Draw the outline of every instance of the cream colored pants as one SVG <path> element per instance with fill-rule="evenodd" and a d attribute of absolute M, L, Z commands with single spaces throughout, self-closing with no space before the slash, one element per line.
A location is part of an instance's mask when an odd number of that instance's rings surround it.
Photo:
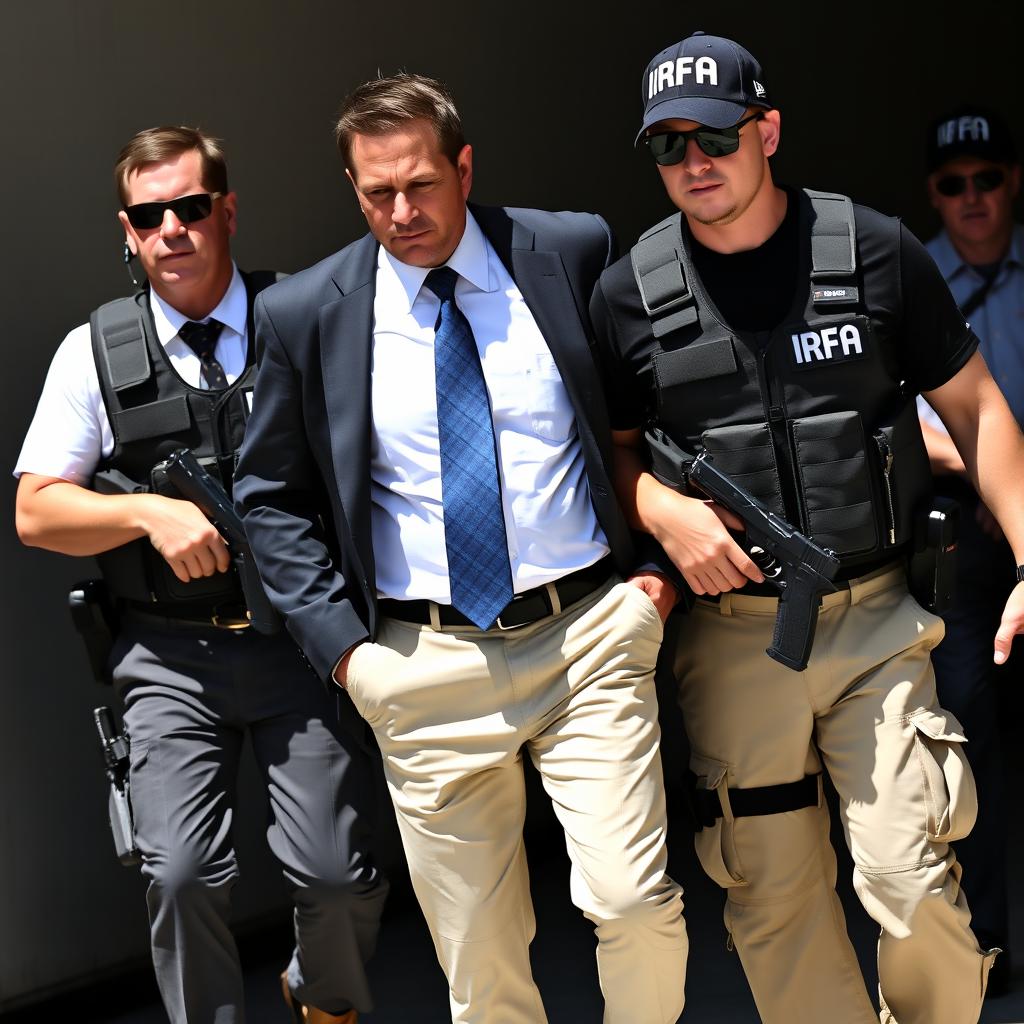
<path fill-rule="evenodd" d="M 734 818 L 729 809 L 727 787 L 757 787 L 795 781 L 826 766 L 837 790 L 842 821 L 855 866 L 854 886 L 863 904 L 882 929 L 877 953 L 884 1022 L 903 1024 L 974 1024 L 978 1019 L 991 958 L 977 947 L 950 842 L 965 835 L 973 825 L 978 803 L 958 721 L 938 706 L 929 652 L 943 637 L 943 621 L 924 611 L 907 593 L 902 568 L 865 577 L 824 598 L 810 665 L 800 674 L 768 658 L 777 600 L 726 594 L 719 603 L 701 600 L 683 624 L 676 660 L 681 702 L 700 786 L 717 789 L 726 815 L 713 827 L 697 834 L 697 853 L 707 873 L 728 891 L 725 916 L 764 1024 L 866 1024 L 875 1020 L 835 891 L 836 869 L 826 805 L 771 815 Z"/>
<path fill-rule="evenodd" d="M 674 1024 L 682 1010 L 687 947 L 680 888 L 666 875 L 665 808 L 653 672 L 662 635 L 661 621 L 650 599 L 633 585 L 610 583 L 562 614 L 510 631 L 429 627 L 386 619 L 376 642 L 360 645 L 350 658 L 346 683 L 356 707 L 373 728 L 381 749 L 413 883 L 450 986 L 452 1020 L 461 1024 L 536 1024 L 547 1019 L 531 973 L 527 950 L 535 929 L 522 835 L 525 805 L 521 750 L 529 751 L 564 830 L 571 863 L 571 899 L 596 926 L 598 968 L 607 1024 Z"/>

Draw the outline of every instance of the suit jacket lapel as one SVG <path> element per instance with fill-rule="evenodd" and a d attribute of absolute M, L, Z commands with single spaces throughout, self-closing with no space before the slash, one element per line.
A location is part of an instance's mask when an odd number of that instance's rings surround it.
<path fill-rule="evenodd" d="M 538 251 L 535 247 L 535 233 L 501 208 L 473 207 L 472 211 L 482 229 L 519 288 L 551 352 L 573 405 L 581 431 L 589 430 L 590 416 L 599 387 L 589 343 L 580 321 L 580 316 L 560 254 L 556 251 Z"/>
<path fill-rule="evenodd" d="M 629 535 L 614 503 L 608 504 L 613 490 L 608 472 L 611 454 L 600 441 L 608 437 L 608 426 L 600 379 L 561 255 L 556 251 L 538 251 L 535 246 L 535 233 L 502 209 L 473 207 L 473 214 L 519 288 L 553 356 L 574 409 L 595 510 L 615 551 L 630 549 Z"/>
<path fill-rule="evenodd" d="M 368 234 L 354 245 L 332 275 L 340 294 L 338 298 L 321 306 L 319 315 L 321 360 L 332 457 L 339 496 L 355 551 L 367 580 L 374 580 L 370 506 L 370 397 L 371 351 L 377 244 Z"/>

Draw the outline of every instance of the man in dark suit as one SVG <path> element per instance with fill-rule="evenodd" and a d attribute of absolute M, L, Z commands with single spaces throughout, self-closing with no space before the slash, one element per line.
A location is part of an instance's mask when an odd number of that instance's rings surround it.
<path fill-rule="evenodd" d="M 268 591 L 318 674 L 344 688 L 380 746 L 414 885 L 449 983 L 453 1021 L 535 1024 L 546 1019 L 527 956 L 534 928 L 522 839 L 524 801 L 521 750 L 528 750 L 565 830 L 572 867 L 572 899 L 596 925 L 606 1024 L 671 1024 L 682 1010 L 686 940 L 678 886 L 665 874 L 665 815 L 653 676 L 663 621 L 677 594 L 656 571 L 634 574 L 637 556 L 608 479 L 609 431 L 590 348 L 588 295 L 614 248 L 605 222 L 592 215 L 467 207 L 473 164 L 452 99 L 440 82 L 404 74 L 367 83 L 346 100 L 335 132 L 347 170 L 371 234 L 268 291 L 256 307 L 261 366 L 235 493 Z"/>

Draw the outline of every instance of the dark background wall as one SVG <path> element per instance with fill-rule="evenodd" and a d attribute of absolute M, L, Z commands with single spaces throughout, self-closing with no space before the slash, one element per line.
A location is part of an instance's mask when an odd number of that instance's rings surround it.
<path fill-rule="evenodd" d="M 180 0 L 175 6 L 114 0 L 9 0 L 0 7 L 0 80 L 3 357 L 0 466 L 13 467 L 48 364 L 62 337 L 102 301 L 126 291 L 110 170 L 117 150 L 138 129 L 160 123 L 197 123 L 225 139 L 241 222 L 235 251 L 242 266 L 298 270 L 365 230 L 330 140 L 332 116 L 346 91 L 381 70 L 414 69 L 446 79 L 456 93 L 475 152 L 477 201 L 603 211 L 627 246 L 641 229 L 669 212 L 652 167 L 629 147 L 639 120 L 640 75 L 652 54 L 696 28 L 736 37 L 761 57 L 772 97 L 783 109 L 783 141 L 775 171 L 782 180 L 843 192 L 905 219 L 925 236 L 935 230 L 921 188 L 924 121 L 966 98 L 991 98 L 1008 106 L 1019 90 L 1020 23 L 1013 4 L 985 17 L 983 7 L 945 4 L 778 5 L 740 0 L 699 18 L 690 6 L 662 0 L 597 5 L 580 0 L 442 4 Z M 93 572 L 89 563 L 20 548 L 13 529 L 14 481 L 0 474 L 0 634 L 4 664 L 0 730 L 0 1008 L 146 954 L 141 881 L 115 864 L 105 821 L 103 781 L 89 711 L 110 696 L 91 683 L 65 608 L 67 585 Z M 248 921 L 281 905 L 282 890 L 260 840 L 263 814 L 249 774 L 245 785 L 239 918 Z"/>

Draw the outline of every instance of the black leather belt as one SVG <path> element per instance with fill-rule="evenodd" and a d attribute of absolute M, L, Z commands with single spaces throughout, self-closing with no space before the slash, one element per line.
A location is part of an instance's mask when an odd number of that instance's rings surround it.
<path fill-rule="evenodd" d="M 492 628 L 505 630 L 524 626 L 555 613 L 547 587 L 542 585 L 518 595 L 502 610 Z M 584 598 L 608 580 L 613 570 L 611 557 L 607 556 L 596 563 L 559 579 L 552 584 L 563 609 Z M 380 615 L 418 624 L 431 624 L 431 602 L 426 600 L 380 599 L 378 606 Z M 477 628 L 468 618 L 450 605 L 436 604 L 439 625 Z"/>
<path fill-rule="evenodd" d="M 124 614 L 130 618 L 159 625 L 167 625 L 196 626 L 232 630 L 247 630 L 251 625 L 244 606 L 219 606 L 208 610 L 200 609 L 182 609 L 171 606 L 125 601 L 120 606 Z"/>

